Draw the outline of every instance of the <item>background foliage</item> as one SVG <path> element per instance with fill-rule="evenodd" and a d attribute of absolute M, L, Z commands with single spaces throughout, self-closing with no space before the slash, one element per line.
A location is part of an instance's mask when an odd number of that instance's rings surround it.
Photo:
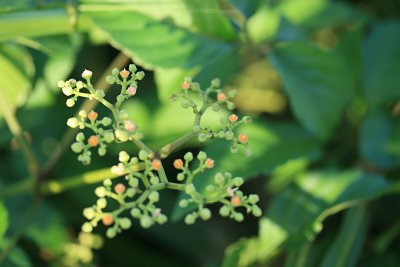
<path fill-rule="evenodd" d="M 251 113 L 256 122 L 246 127 L 254 154 L 244 159 L 230 153 L 226 145 L 217 141 L 208 143 L 203 149 L 216 160 L 216 168 L 199 179 L 199 186 L 205 186 L 216 171 L 227 170 L 248 180 L 245 190 L 260 193 L 264 215 L 259 221 L 249 217 L 242 224 L 214 217 L 211 222 L 187 226 L 181 222 L 182 212 L 174 207 L 180 197 L 170 192 L 162 195 L 163 209 L 172 215 L 174 221 L 145 231 L 136 225 L 132 230 L 105 243 L 92 262 L 100 266 L 297 266 L 400 266 L 400 211 L 399 207 L 400 141 L 400 38 L 399 1 L 257 0 L 142 0 L 18 1 L 0 1 L 0 108 L 0 241 L 2 266 L 59 266 L 67 245 L 74 241 L 83 220 L 81 210 L 93 202 L 95 184 L 111 175 L 107 167 L 115 164 L 119 147 L 115 147 L 110 158 L 96 158 L 90 167 L 83 167 L 69 150 L 72 133 L 65 124 L 66 118 L 73 116 L 72 110 L 65 108 L 63 96 L 56 86 L 58 80 L 70 77 L 78 78 L 85 67 L 93 71 L 98 88 L 108 89 L 101 76 L 115 66 L 124 67 L 131 60 L 146 70 L 148 74 L 139 89 L 138 97 L 126 104 L 151 147 L 157 148 L 191 130 L 192 114 L 183 112 L 179 105 L 169 103 L 169 94 L 177 89 L 184 76 L 193 76 L 205 85 L 211 78 L 220 77 L 224 85 L 238 89 L 237 113 Z M 90 109 L 93 102 L 79 103 Z M 198 146 L 193 144 L 185 149 L 198 150 Z M 111 87 L 107 93 L 116 96 Z"/>

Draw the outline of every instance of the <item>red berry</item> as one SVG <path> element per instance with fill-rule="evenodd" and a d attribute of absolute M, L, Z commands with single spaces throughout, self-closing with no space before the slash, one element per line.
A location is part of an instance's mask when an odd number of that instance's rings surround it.
<path fill-rule="evenodd" d="M 105 226 L 109 226 L 109 225 L 113 224 L 114 220 L 113 221 L 113 216 L 111 214 L 107 213 L 103 215 L 102 220 L 102 221 Z"/>
<path fill-rule="evenodd" d="M 99 143 L 98 137 L 93 135 L 91 136 L 90 136 L 88 140 L 88 144 L 93 147 L 96 147 Z"/>
<path fill-rule="evenodd" d="M 176 159 L 173 164 L 176 169 L 181 169 L 183 166 L 183 161 L 180 159 Z"/>
<path fill-rule="evenodd" d="M 242 133 L 239 135 L 239 141 L 242 143 L 247 143 L 248 139 L 248 136 L 246 134 Z"/>
<path fill-rule="evenodd" d="M 217 98 L 219 102 L 224 102 L 225 101 L 227 97 L 226 94 L 222 93 L 218 93 Z"/>
<path fill-rule="evenodd" d="M 157 159 L 153 159 L 152 163 L 151 164 L 152 169 L 158 171 L 161 169 L 161 161 Z"/>
<path fill-rule="evenodd" d="M 212 158 L 207 158 L 205 162 L 206 166 L 206 167 L 210 169 L 214 167 L 214 160 L 210 159 Z"/>
<path fill-rule="evenodd" d="M 96 112 L 92 111 L 88 113 L 87 117 L 91 120 L 96 120 L 98 116 L 98 114 Z"/>
<path fill-rule="evenodd" d="M 229 117 L 230 122 L 234 123 L 235 122 L 238 120 L 238 116 L 235 114 L 231 114 Z"/>
<path fill-rule="evenodd" d="M 240 198 L 236 196 L 233 196 L 231 199 L 231 204 L 236 207 L 236 206 L 240 206 L 241 202 Z"/>
<path fill-rule="evenodd" d="M 125 192 L 126 188 L 126 186 L 124 184 L 120 183 L 119 183 L 115 185 L 114 189 L 116 193 L 121 194 Z"/>

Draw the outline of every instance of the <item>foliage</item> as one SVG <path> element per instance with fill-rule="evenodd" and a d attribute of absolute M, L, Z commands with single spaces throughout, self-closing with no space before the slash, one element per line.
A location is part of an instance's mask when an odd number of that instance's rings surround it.
<path fill-rule="evenodd" d="M 19 1 L 0 2 L 0 198 L 0 266 L 124 266 L 128 263 L 146 266 L 399 266 L 399 220 L 400 126 L 399 120 L 400 108 L 400 16 L 395 1 L 286 0 L 282 1 L 192 0 L 142 1 L 89 0 L 69 1 Z M 214 217 L 208 222 L 186 226 L 181 222 L 192 223 L 198 218 L 208 219 L 213 212 L 236 219 L 232 221 Z M 262 208 L 262 218 L 242 216 L 235 206 L 238 202 L 249 213 L 261 215 L 256 203 Z M 204 207 L 205 202 L 222 202 L 222 206 Z M 91 229 L 100 221 L 109 226 L 104 229 Z M 80 76 L 83 71 L 84 82 L 67 78 Z M 66 109 L 64 92 L 68 96 L 67 104 L 75 109 Z M 104 232 L 113 239 L 100 239 Z M 242 192 L 256 192 L 245 197 Z"/>

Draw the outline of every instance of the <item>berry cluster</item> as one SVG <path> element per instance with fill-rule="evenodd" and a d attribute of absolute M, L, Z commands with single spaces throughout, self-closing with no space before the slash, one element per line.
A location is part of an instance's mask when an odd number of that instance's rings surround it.
<path fill-rule="evenodd" d="M 147 228 L 155 224 L 163 224 L 169 219 L 156 204 L 160 201 L 160 191 L 166 189 L 178 190 L 185 193 L 185 197 L 179 202 L 179 206 L 183 208 L 191 206 L 194 211 L 186 215 L 185 220 L 186 224 L 192 224 L 199 218 L 206 220 L 210 219 L 213 213 L 205 206 L 212 203 L 222 203 L 219 212 L 221 216 L 232 218 L 237 221 L 243 221 L 244 215 L 237 209 L 241 208 L 255 216 L 261 216 L 261 211 L 257 204 L 258 196 L 254 194 L 247 196 L 238 188 L 243 184 L 243 179 L 239 177 L 234 177 L 228 172 L 215 174 L 213 183 L 207 186 L 205 191 L 197 190 L 194 181 L 195 177 L 199 174 L 214 167 L 215 162 L 202 151 L 198 153 L 197 158 L 198 164 L 194 164 L 194 157 L 191 152 L 187 152 L 182 159 L 175 159 L 173 165 L 178 171 L 175 182 L 170 181 L 165 173 L 163 159 L 186 143 L 195 138 L 202 142 L 216 138 L 230 140 L 232 152 L 236 152 L 239 146 L 243 146 L 246 154 L 250 153 L 247 134 L 243 133 L 236 135 L 234 132 L 237 126 L 251 122 L 251 117 L 245 116 L 240 119 L 236 114 L 232 113 L 228 116 L 224 115 L 221 119 L 221 129 L 216 131 L 206 126 L 201 126 L 201 120 L 205 112 L 210 108 L 216 112 L 225 109 L 232 110 L 236 107 L 232 101 L 237 92 L 233 91 L 226 93 L 222 90 L 218 79 L 213 80 L 207 89 L 202 90 L 199 84 L 186 77 L 181 86 L 182 91 L 171 96 L 171 100 L 183 99 L 182 106 L 186 108 L 191 108 L 195 116 L 194 126 L 192 131 L 157 151 L 153 151 L 142 142 L 143 135 L 137 131 L 138 127 L 135 122 L 130 120 L 126 110 L 121 109 L 122 103 L 137 93 L 137 81 L 143 79 L 144 73 L 138 70 L 132 63 L 127 70 L 114 69 L 111 75 L 106 78 L 108 83 L 120 85 L 121 90 L 113 104 L 107 100 L 104 91 L 94 89 L 90 82 L 92 71 L 85 70 L 82 75 L 86 82 L 78 81 L 71 79 L 67 81 L 61 81 L 57 84 L 69 98 L 66 104 L 70 107 L 74 106 L 79 97 L 97 100 L 111 111 L 113 118 L 105 117 L 100 119 L 98 114 L 94 111 L 80 111 L 77 117 L 69 118 L 66 124 L 70 127 L 80 129 L 76 136 L 76 141 L 71 146 L 72 150 L 79 154 L 78 160 L 85 164 L 90 164 L 92 154 L 91 149 L 96 148 L 99 155 L 104 157 L 108 143 L 116 142 L 120 143 L 131 141 L 140 149 L 138 155 L 131 155 L 126 151 L 119 151 L 119 162 L 110 170 L 119 177 L 124 177 L 124 181 L 120 181 L 114 184 L 110 179 L 103 180 L 103 185 L 96 188 L 95 193 L 98 198 L 96 204 L 84 209 L 83 213 L 88 221 L 83 224 L 82 231 L 89 234 L 100 222 L 107 227 L 107 236 L 111 238 L 123 230 L 128 229 L 132 226 L 132 219 L 138 219 L 142 227 Z M 200 96 L 201 103 L 195 98 Z M 84 131 L 91 133 L 86 135 Z"/>

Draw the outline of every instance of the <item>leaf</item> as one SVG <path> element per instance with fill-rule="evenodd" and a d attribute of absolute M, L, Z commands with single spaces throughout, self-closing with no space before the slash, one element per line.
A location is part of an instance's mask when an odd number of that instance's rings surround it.
<path fill-rule="evenodd" d="M 32 60 L 29 53 L 23 48 L 16 45 L 4 44 L 0 46 L 0 68 L 2 71 L 2 77 L 0 80 L 0 86 L 1 96 L 7 103 L 9 108 L 13 111 L 25 102 L 27 94 L 31 87 L 30 78 L 32 77 L 34 70 Z M 0 118 L 4 115 L 0 112 Z"/>
<path fill-rule="evenodd" d="M 241 150 L 234 154 L 230 152 L 230 144 L 225 141 L 215 142 L 204 150 L 211 158 L 215 159 L 216 165 L 213 169 L 196 176 L 194 182 L 198 191 L 204 190 L 206 185 L 210 184 L 217 172 L 230 172 L 235 176 L 241 176 L 247 180 L 259 174 L 272 171 L 275 167 L 291 159 L 307 157 L 311 161 L 319 156 L 319 144 L 312 136 L 303 129 L 297 125 L 289 123 L 280 123 L 264 122 L 260 120 L 252 123 L 241 128 L 239 132 L 244 131 L 249 137 L 249 141 L 252 152 L 252 156 L 246 157 Z M 181 218 L 189 209 L 183 209 L 176 205 L 172 217 L 175 221 Z"/>
<path fill-rule="evenodd" d="M 396 97 L 400 97 L 399 83 L 400 85 L 400 50 L 398 49 L 400 46 L 400 21 L 387 21 L 385 22 L 375 24 L 369 37 L 365 40 L 363 48 L 362 84 L 368 102 L 372 105 L 380 105 Z M 381 46 L 384 42 L 385 46 Z"/>
<path fill-rule="evenodd" d="M 6 208 L 2 202 L 0 202 L 0 241 L 3 240 L 3 237 L 8 227 L 8 213 Z"/>
<path fill-rule="evenodd" d="M 32 265 L 27 255 L 24 250 L 17 246 L 15 246 L 4 260 L 2 263 L 2 267 L 31 267 Z M 3 248 L 6 243 L 4 241 L 0 241 L 0 248 Z M 7 241 L 9 240 L 4 240 Z"/>
<path fill-rule="evenodd" d="M 133 11 L 122 11 L 118 12 L 87 12 L 99 27 L 108 34 L 111 44 L 120 49 L 132 57 L 138 63 L 148 68 L 154 68 L 158 67 L 169 68 L 179 67 L 184 68 L 191 68 L 204 62 L 211 62 L 215 61 L 233 49 L 232 45 L 194 34 L 184 29 L 178 27 L 165 21 L 157 21 L 151 18 Z"/>
<path fill-rule="evenodd" d="M 312 172 L 300 175 L 293 184 L 290 185 L 273 199 L 269 207 L 267 217 L 270 226 L 263 230 L 260 225 L 257 250 L 249 252 L 245 249 L 234 252 L 241 255 L 235 257 L 246 259 L 246 263 L 241 266 L 247 266 L 252 263 L 262 261 L 268 261 L 279 251 L 286 248 L 297 248 L 308 242 L 314 240 L 315 236 L 321 231 L 323 227 L 322 223 L 325 218 L 342 210 L 347 208 L 378 197 L 390 189 L 390 185 L 382 176 L 365 174 L 359 170 L 348 170 L 346 171 L 324 171 Z M 270 239 L 276 240 L 273 244 L 267 242 Z M 280 229 L 276 235 L 276 226 Z M 225 257 L 232 257 L 228 253 Z"/>
<path fill-rule="evenodd" d="M 365 205 L 352 208 L 345 212 L 344 220 L 336 236 L 336 238 L 327 252 L 320 266 L 323 267 L 346 267 L 355 266 L 363 245 L 367 229 L 366 206 Z"/>
<path fill-rule="evenodd" d="M 271 62 L 278 71 L 282 77 L 294 114 L 304 125 L 308 129 L 323 140 L 327 139 L 339 122 L 346 106 L 353 96 L 354 92 L 354 86 L 351 75 L 345 70 L 343 61 L 332 53 L 326 52 L 306 43 L 298 42 L 280 46 L 275 49 L 271 55 Z"/>

